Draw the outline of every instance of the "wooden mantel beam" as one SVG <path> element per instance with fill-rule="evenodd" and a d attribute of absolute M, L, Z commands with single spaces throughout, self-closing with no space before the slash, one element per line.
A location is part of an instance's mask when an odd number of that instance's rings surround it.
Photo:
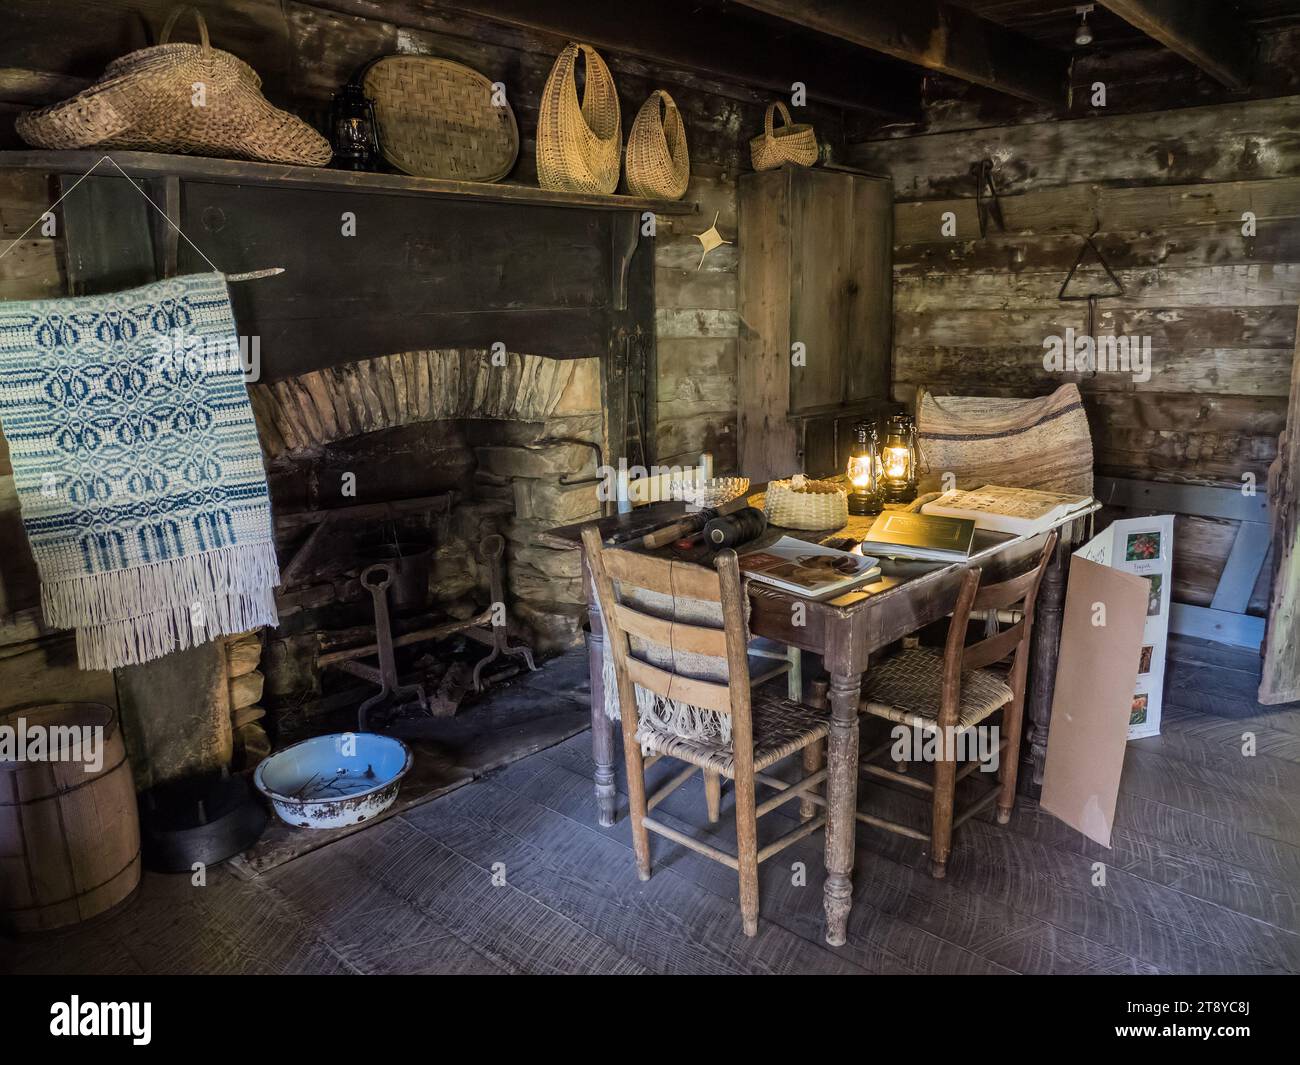
<path fill-rule="evenodd" d="M 952 5 L 928 0 L 734 0 L 740 5 L 865 48 L 1029 101 L 1059 107 L 1065 104 L 1068 56 Z"/>
<path fill-rule="evenodd" d="M 1099 0 L 1103 6 L 1230 88 L 1246 90 L 1250 85 L 1257 44 L 1254 34 L 1225 0 Z"/>

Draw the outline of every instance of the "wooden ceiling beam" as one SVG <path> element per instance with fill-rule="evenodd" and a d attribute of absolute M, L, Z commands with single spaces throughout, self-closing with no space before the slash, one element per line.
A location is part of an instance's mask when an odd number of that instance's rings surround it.
<path fill-rule="evenodd" d="M 962 9 L 931 0 L 734 0 L 740 5 L 868 49 L 1032 102 L 1058 107 L 1065 104 L 1068 56 Z"/>
<path fill-rule="evenodd" d="M 1234 89 L 1250 88 L 1257 46 L 1255 34 L 1224 0 L 1099 0 L 1102 6 L 1198 67 L 1223 84 Z"/>
<path fill-rule="evenodd" d="M 920 114 L 920 80 L 906 70 L 881 61 L 865 65 L 852 48 L 829 52 L 814 42 L 788 36 L 766 38 L 756 35 L 753 25 L 692 0 L 656 0 L 652 4 L 602 0 L 310 0 L 316 6 L 416 27 L 442 28 L 448 15 L 464 14 L 510 28 L 576 40 L 641 60 L 788 96 L 793 81 L 805 82 L 810 101 L 898 120 L 915 120 Z"/>

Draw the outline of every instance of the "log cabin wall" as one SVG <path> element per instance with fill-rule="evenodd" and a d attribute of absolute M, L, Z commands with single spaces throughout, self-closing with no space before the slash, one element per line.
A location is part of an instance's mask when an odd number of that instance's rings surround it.
<path fill-rule="evenodd" d="M 642 102 L 655 87 L 667 88 L 683 113 L 691 156 L 692 180 L 685 197 L 700 204 L 698 216 L 658 220 L 656 247 L 658 380 L 657 459 L 664 464 L 696 461 L 701 450 L 712 450 L 720 472 L 735 468 L 736 267 L 739 251 L 733 244 L 711 252 L 698 272 L 700 245 L 693 237 L 715 219 L 727 239 L 735 238 L 737 174 L 748 167 L 748 139 L 760 130 L 770 93 L 735 83 L 719 81 L 612 52 L 603 52 L 618 85 L 625 133 Z M 307 4 L 269 0 L 234 0 L 201 6 L 215 44 L 243 57 L 262 77 L 267 98 L 324 129 L 331 93 L 363 64 L 380 55 L 403 52 L 437 55 L 468 65 L 505 84 L 520 129 L 520 156 L 507 182 L 536 185 L 535 132 L 540 92 L 565 38 L 523 31 L 417 4 Z M 18 0 L 6 6 L 7 39 L 0 47 L 0 148 L 22 148 L 11 121 L 21 110 L 64 97 L 96 77 L 111 58 L 151 43 L 171 6 L 170 0 L 114 0 L 97 6 L 92 20 L 74 0 Z M 62 291 L 53 241 L 35 241 L 23 248 L 19 261 L 0 263 L 0 298 Z M 10 239 L 30 223 L 32 210 L 49 204 L 42 187 L 8 175 L 0 192 L 1 232 Z M 837 140 L 841 124 L 838 112 L 812 105 L 804 110 L 824 139 Z M 410 24 L 337 13 L 328 7 L 409 13 Z"/>
<path fill-rule="evenodd" d="M 1135 479 L 1239 486 L 1251 474 L 1262 490 L 1285 422 L 1300 282 L 1300 96 L 1063 121 L 1044 119 L 973 129 L 950 128 L 982 119 L 975 108 L 946 103 L 936 133 L 867 140 L 848 150 L 853 163 L 893 177 L 896 197 L 893 398 L 910 403 L 921 384 L 939 393 L 1043 395 L 1069 379 L 1078 382 L 1090 417 L 1097 473 Z M 1057 301 L 1058 292 L 1087 235 L 1096 228 L 1098 245 L 1126 288 L 1125 297 L 1098 301 L 1096 333 L 1152 337 L 1151 379 L 1141 383 L 1122 373 L 1060 374 L 1044 370 L 1044 337 L 1086 330 L 1087 303 Z M 1209 606 L 1237 529 L 1233 521 L 1178 517 L 1174 599 Z M 990 158 L 1007 232 L 990 222 L 987 237 L 980 237 L 971 164 Z M 1091 258 L 1071 285 L 1071 292 L 1104 291 L 1102 271 Z M 1267 565 L 1251 595 L 1250 613 L 1266 611 Z M 1243 230 L 1247 211 L 1255 213 L 1255 234 Z M 944 215 L 955 215 L 955 231 L 943 232 Z"/>
<path fill-rule="evenodd" d="M 694 464 L 702 450 L 712 450 L 718 472 L 734 471 L 736 459 L 736 275 L 739 250 L 733 243 L 711 253 L 697 272 L 701 247 L 693 236 L 714 221 L 727 239 L 735 238 L 737 174 L 748 167 L 748 138 L 761 129 L 769 93 L 603 50 L 619 88 L 625 134 L 643 100 L 657 87 L 669 90 L 685 119 L 693 174 L 686 198 L 700 203 L 698 216 L 658 219 L 656 243 L 657 406 L 653 429 L 659 463 Z M 564 37 L 533 33 L 415 3 L 314 5 L 274 0 L 228 0 L 220 4 L 200 4 L 215 46 L 234 52 L 260 73 L 268 99 L 325 130 L 330 95 L 363 64 L 381 55 L 404 52 L 436 55 L 461 62 L 505 83 L 521 134 L 519 161 L 506 181 L 536 186 L 535 137 L 540 92 Z M 111 59 L 153 43 L 171 5 L 170 0 L 108 0 L 89 11 L 76 0 L 16 0 L 6 4 L 4 37 L 0 42 L 0 149 L 24 148 L 12 126 L 17 113 L 68 96 L 96 78 Z M 0 708 L 56 698 L 115 701 L 112 676 L 77 671 L 72 635 L 45 632 L 39 617 L 37 575 L 21 525 L 7 449 L 0 441 Z M 0 260 L 0 300 L 56 296 L 67 293 L 63 243 L 36 230 Z M 8 245 L 45 211 L 56 195 L 42 174 L 0 172 L 0 239 Z M 805 110 L 824 139 L 840 137 L 839 113 L 813 106 Z"/>

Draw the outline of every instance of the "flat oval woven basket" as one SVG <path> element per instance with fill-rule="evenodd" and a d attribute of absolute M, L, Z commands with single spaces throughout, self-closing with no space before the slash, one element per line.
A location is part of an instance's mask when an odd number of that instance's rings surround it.
<path fill-rule="evenodd" d="M 550 190 L 609 194 L 615 192 L 620 174 L 622 140 L 620 107 L 612 75 L 595 48 L 574 42 L 567 45 L 557 58 L 544 88 L 540 105 L 536 144 L 538 178 L 541 187 Z M 578 96 L 576 68 L 580 54 L 585 62 L 585 82 L 581 101 Z"/>
<path fill-rule="evenodd" d="M 514 113 L 503 97 L 494 101 L 493 83 L 481 73 L 461 64 L 428 56 L 396 55 L 378 59 L 363 75 L 363 91 L 373 100 L 381 152 L 386 161 L 405 173 L 427 177 L 476 182 L 498 182 L 512 170 L 519 152 L 519 134 Z"/>
<path fill-rule="evenodd" d="M 672 97 L 664 90 L 656 90 L 643 104 L 634 120 L 627 142 L 625 171 L 628 190 L 634 195 L 672 200 L 680 199 L 686 191 L 690 175 L 690 164 L 684 124 Z"/>

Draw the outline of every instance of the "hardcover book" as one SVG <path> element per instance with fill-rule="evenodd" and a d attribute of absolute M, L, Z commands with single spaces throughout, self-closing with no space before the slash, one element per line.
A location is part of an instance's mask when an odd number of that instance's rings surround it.
<path fill-rule="evenodd" d="M 863 549 L 889 556 L 943 562 L 968 560 L 976 527 L 972 519 L 929 515 L 909 512 L 886 512 L 875 520 L 863 542 Z"/>

